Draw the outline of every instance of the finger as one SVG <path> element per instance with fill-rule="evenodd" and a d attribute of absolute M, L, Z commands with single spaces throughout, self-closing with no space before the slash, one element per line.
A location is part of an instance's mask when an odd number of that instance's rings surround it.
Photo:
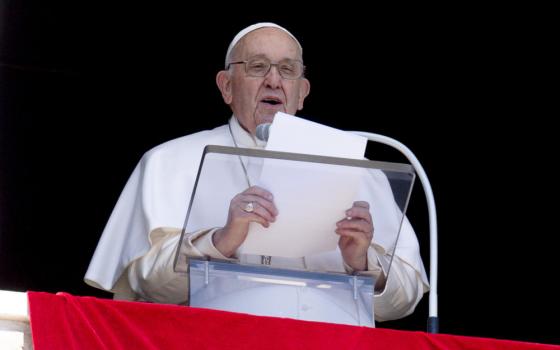
<path fill-rule="evenodd" d="M 230 207 L 235 205 L 244 209 L 247 204 L 251 202 L 258 203 L 269 211 L 270 215 L 274 216 L 278 215 L 278 211 L 273 202 L 257 194 L 251 192 L 259 191 L 259 187 L 254 186 L 243 192 L 236 195 L 232 200 L 230 204 Z M 259 192 L 263 195 L 265 193 Z"/>
<path fill-rule="evenodd" d="M 265 227 L 269 227 L 270 223 L 267 219 L 255 212 L 255 207 L 252 212 L 246 211 L 246 203 L 236 201 L 235 203 L 231 202 L 230 211 L 228 219 L 228 224 L 235 226 L 241 224 L 246 225 L 251 222 L 255 222 L 260 224 Z M 254 207 L 256 206 L 254 203 Z"/>
<path fill-rule="evenodd" d="M 369 209 L 370 207 L 369 203 L 365 201 L 355 201 L 353 204 L 354 207 L 359 207 Z"/>
<path fill-rule="evenodd" d="M 371 237 L 367 236 L 364 232 L 359 232 L 351 230 L 337 229 L 335 232 L 342 237 L 345 237 L 350 238 L 354 240 L 359 241 L 366 243 L 367 241 L 368 245 L 371 240 Z"/>
<path fill-rule="evenodd" d="M 250 220 L 252 222 L 256 222 L 262 225 L 263 227 L 268 228 L 270 225 L 270 220 L 268 220 L 264 218 L 258 214 L 253 212 L 254 213 L 249 213 L 251 217 Z"/>
<path fill-rule="evenodd" d="M 256 195 L 248 194 L 246 194 L 239 198 L 243 202 L 242 204 L 243 208 L 248 202 L 258 203 L 260 207 L 262 207 L 269 212 L 269 215 L 274 216 L 274 217 L 278 215 L 278 211 L 276 207 L 272 201 L 263 198 L 263 197 Z"/>
<path fill-rule="evenodd" d="M 273 196 L 272 193 L 258 186 L 252 186 L 242 192 L 242 194 L 259 196 L 268 200 L 271 201 L 273 200 Z"/>
<path fill-rule="evenodd" d="M 259 201 L 255 200 L 256 201 L 240 202 L 240 208 L 245 212 L 258 215 L 264 219 L 268 222 L 274 222 L 275 220 L 275 215 L 274 215 L 265 207 L 261 205 Z M 245 210 L 248 203 L 252 203 L 253 205 L 253 209 L 250 213 Z"/>
<path fill-rule="evenodd" d="M 347 217 L 347 218 L 356 219 L 362 219 L 370 223 L 372 223 L 372 218 L 369 209 L 362 207 L 357 207 L 355 206 L 350 209 L 348 209 L 345 213 Z"/>
<path fill-rule="evenodd" d="M 256 222 L 261 224 L 262 226 L 267 227 L 270 225 L 270 221 L 275 221 L 274 217 L 263 208 L 259 209 L 259 205 L 257 202 L 257 197 L 252 198 L 256 200 L 246 200 L 247 196 L 239 194 L 234 197 L 230 203 L 230 212 L 228 220 L 234 223 L 239 223 L 243 222 L 246 224 L 250 222 Z M 253 207 L 253 211 L 247 211 L 247 207 L 248 203 L 252 203 Z"/>
<path fill-rule="evenodd" d="M 255 222 L 260 224 L 267 229 L 270 225 L 270 220 L 268 220 L 259 214 L 255 212 L 247 212 L 242 209 L 239 213 L 239 215 L 249 222 Z"/>
<path fill-rule="evenodd" d="M 338 222 L 337 223 L 337 229 L 350 230 L 357 231 L 365 233 L 370 234 L 373 232 L 373 228 L 371 224 L 370 224 L 364 220 L 342 220 Z"/>

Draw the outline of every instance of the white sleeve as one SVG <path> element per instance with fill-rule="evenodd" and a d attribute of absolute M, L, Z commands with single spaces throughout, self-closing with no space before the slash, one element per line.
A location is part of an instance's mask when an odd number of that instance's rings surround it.
<path fill-rule="evenodd" d="M 427 289 L 424 285 L 420 274 L 411 266 L 397 256 L 395 256 L 392 262 L 389 273 L 389 279 L 385 281 L 382 291 L 377 291 L 374 295 L 374 308 L 375 320 L 380 322 L 402 318 L 412 313 L 420 300 Z M 368 250 L 368 270 L 359 272 L 360 275 L 369 275 L 379 279 L 380 276 L 386 276 L 389 269 L 390 257 L 381 246 L 372 243 Z M 353 269 L 344 262 L 344 266 L 347 273 L 354 273 Z"/>
<path fill-rule="evenodd" d="M 423 283 L 421 275 L 410 265 L 399 257 L 394 256 L 383 290 L 374 294 L 374 312 L 376 321 L 387 321 L 402 318 L 412 313 L 428 287 Z M 382 273 L 386 276 L 389 268 L 390 255 L 382 255 L 370 248 L 376 256 L 370 256 L 373 254 L 368 254 L 368 263 L 375 259 L 382 269 Z"/>
<path fill-rule="evenodd" d="M 173 267 L 181 230 L 171 230 L 164 235 L 159 235 L 159 239 L 152 243 L 150 250 L 144 255 L 130 263 L 128 270 L 128 282 L 133 292 L 143 300 L 161 303 L 178 304 L 185 304 L 188 300 L 188 274 L 175 272 Z M 221 254 L 213 245 L 212 236 L 216 229 L 198 231 L 187 235 L 183 242 L 181 254 L 200 257 L 206 256 L 210 257 L 230 260 Z"/>

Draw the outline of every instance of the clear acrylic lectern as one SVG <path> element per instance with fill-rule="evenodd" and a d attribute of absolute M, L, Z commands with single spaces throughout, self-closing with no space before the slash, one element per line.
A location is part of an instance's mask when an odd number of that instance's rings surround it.
<path fill-rule="evenodd" d="M 384 256 L 385 264 L 381 263 L 384 274 L 388 275 L 415 178 L 414 170 L 410 165 L 402 164 L 220 146 L 207 146 L 204 151 L 190 200 L 186 205 L 185 222 L 175 260 L 175 272 L 188 274 L 190 306 L 201 307 L 253 314 L 346 324 L 374 326 L 373 307 L 376 280 L 368 273 L 354 273 L 345 265 L 338 245 L 339 237 L 335 232 L 337 222 L 345 218 L 345 212 L 356 201 L 365 201 L 369 203 L 374 225 L 372 248 Z M 229 206 L 233 197 L 250 186 L 259 186 L 271 192 L 279 213 L 276 220 L 267 229 L 254 222 L 250 224 L 248 236 L 233 258 L 218 256 L 187 256 L 184 247 L 194 245 L 190 234 L 204 230 L 214 230 L 223 227 L 227 221 Z"/>

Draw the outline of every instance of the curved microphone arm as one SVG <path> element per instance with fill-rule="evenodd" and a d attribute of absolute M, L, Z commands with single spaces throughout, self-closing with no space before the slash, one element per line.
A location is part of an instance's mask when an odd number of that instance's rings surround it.
<path fill-rule="evenodd" d="M 438 333 L 439 326 L 438 321 L 437 277 L 438 268 L 437 219 L 435 202 L 431 185 L 425 172 L 421 164 L 411 150 L 399 141 L 383 135 L 373 133 L 358 131 L 349 131 L 355 134 L 366 137 L 368 140 L 384 144 L 393 147 L 402 153 L 410 162 L 418 175 L 425 194 L 429 216 L 430 244 L 430 273 L 429 278 L 430 282 L 429 301 L 429 316 L 427 329 L 429 333 Z"/>

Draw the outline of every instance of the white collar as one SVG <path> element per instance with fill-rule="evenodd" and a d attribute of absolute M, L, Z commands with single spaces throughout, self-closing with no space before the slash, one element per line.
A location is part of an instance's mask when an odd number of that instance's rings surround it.
<path fill-rule="evenodd" d="M 244 148 L 257 148 L 262 149 L 266 146 L 266 142 L 258 139 L 253 135 L 246 131 L 240 124 L 235 116 L 232 116 L 229 121 L 229 125 L 230 125 L 233 136 L 238 146 Z"/>

